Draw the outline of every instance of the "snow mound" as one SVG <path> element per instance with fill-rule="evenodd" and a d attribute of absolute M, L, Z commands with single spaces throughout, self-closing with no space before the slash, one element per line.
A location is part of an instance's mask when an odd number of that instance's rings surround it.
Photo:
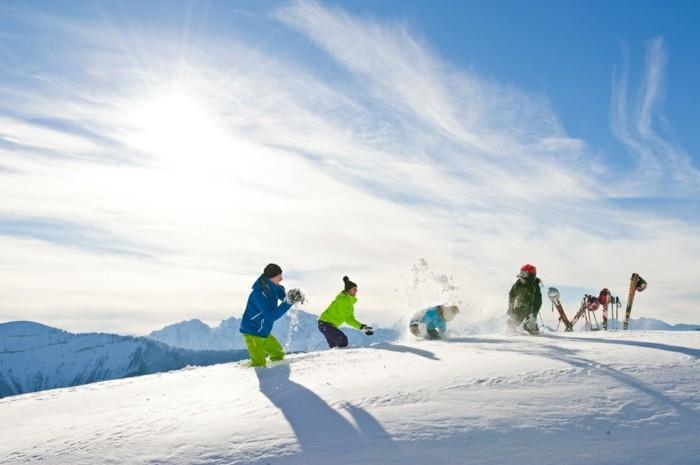
<path fill-rule="evenodd" d="M 100 464 L 104 463 L 169 464 L 430 464 L 697 464 L 700 451 L 700 333 L 657 332 L 551 335 L 540 337 L 473 336 L 444 341 L 408 341 L 378 344 L 370 347 L 292 355 L 285 362 L 267 369 L 251 369 L 243 362 L 204 367 L 11 397 L 0 401 L 0 437 L 11 439 L 0 442 L 0 464 Z"/>

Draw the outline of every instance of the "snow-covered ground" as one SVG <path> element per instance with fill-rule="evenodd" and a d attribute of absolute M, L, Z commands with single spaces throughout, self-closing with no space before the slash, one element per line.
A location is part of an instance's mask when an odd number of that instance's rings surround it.
<path fill-rule="evenodd" d="M 252 369 L 240 362 L 105 382 L 0 399 L 0 463 L 5 464 L 348 464 L 664 464 L 700 464 L 700 332 L 613 332 L 565 335 L 551 334 L 542 337 L 479 335 L 438 342 L 408 340 L 362 348 L 293 355 L 286 362 L 268 369 Z"/>

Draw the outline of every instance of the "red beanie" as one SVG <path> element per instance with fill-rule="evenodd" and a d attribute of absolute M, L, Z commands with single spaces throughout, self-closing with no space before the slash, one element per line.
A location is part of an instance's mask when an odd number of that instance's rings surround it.
<path fill-rule="evenodd" d="M 536 275 L 536 267 L 530 264 L 526 264 L 521 267 L 520 271 L 522 271 L 532 275 Z"/>

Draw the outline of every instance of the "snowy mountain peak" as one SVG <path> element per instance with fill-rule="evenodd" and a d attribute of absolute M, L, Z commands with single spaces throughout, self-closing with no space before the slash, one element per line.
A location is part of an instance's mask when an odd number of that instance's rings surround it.
<path fill-rule="evenodd" d="M 4 323 L 0 323 L 0 335 L 28 333 L 35 333 L 41 331 L 60 331 L 55 328 L 39 323 L 31 321 L 23 321 L 13 321 Z"/>
<path fill-rule="evenodd" d="M 201 352 L 174 348 L 146 338 L 95 333 L 75 334 L 34 322 L 19 321 L 0 324 L 0 397 L 55 388 L 178 369 L 190 365 L 205 365 L 243 359 L 247 354 L 243 351 Z"/>
<path fill-rule="evenodd" d="M 176 327 L 186 328 L 190 330 L 201 330 L 203 331 L 211 329 L 210 326 L 205 323 L 199 319 L 196 318 L 169 325 L 162 329 L 168 329 Z"/>
<path fill-rule="evenodd" d="M 0 324 L 0 352 L 14 352 L 34 349 L 48 345 L 63 343 L 71 334 L 62 330 L 38 323 L 29 321 L 14 321 Z"/>

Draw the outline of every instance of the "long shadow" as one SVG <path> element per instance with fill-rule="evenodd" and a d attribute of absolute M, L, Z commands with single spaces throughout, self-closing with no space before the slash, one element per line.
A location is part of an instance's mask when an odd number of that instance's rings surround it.
<path fill-rule="evenodd" d="M 670 345 L 661 343 L 628 340 L 593 338 L 587 338 L 569 337 L 568 339 L 579 341 L 592 342 L 608 344 L 627 345 L 647 348 L 667 351 L 679 353 L 696 358 L 700 358 L 700 350 L 679 346 Z"/>
<path fill-rule="evenodd" d="M 556 335 L 547 335 L 546 337 L 556 338 L 565 341 L 577 341 L 610 344 L 626 345 L 675 352 L 690 356 L 696 358 L 700 358 L 700 349 L 696 349 L 659 343 L 629 340 L 608 339 L 600 338 L 584 338 L 572 336 L 564 337 Z M 489 344 L 499 343 L 513 344 L 522 342 L 517 340 L 493 338 L 469 337 L 456 337 L 443 340 L 446 342 L 469 343 L 484 343 Z"/>
<path fill-rule="evenodd" d="M 402 353 L 409 353 L 433 360 L 441 360 L 434 353 L 429 351 L 417 348 L 394 343 L 384 342 L 366 346 L 366 348 L 382 350 L 391 351 Z"/>
<path fill-rule="evenodd" d="M 637 379 L 607 365 L 584 358 L 579 355 L 579 350 L 566 348 L 549 344 L 539 345 L 533 345 L 532 349 L 523 348 L 521 341 L 499 338 L 462 337 L 447 339 L 444 342 L 453 342 L 483 344 L 496 344 L 489 349 L 498 351 L 524 353 L 530 355 L 545 357 L 577 367 L 597 371 L 650 397 L 671 408 L 675 409 L 678 413 L 696 421 L 700 416 L 694 409 L 689 408 L 658 391 L 653 389 Z M 652 343 L 639 341 L 613 340 L 594 338 L 559 337 L 563 340 L 570 340 L 628 345 L 675 352 L 692 356 L 698 358 L 700 354 L 700 350 L 658 343 Z M 509 347 L 517 343 L 517 348 Z"/>
<path fill-rule="evenodd" d="M 624 373 L 609 366 L 580 357 L 566 357 L 549 354 L 549 358 L 561 361 L 577 367 L 589 369 L 597 371 L 610 377 L 639 391 L 676 410 L 680 413 L 685 413 L 695 418 L 699 416 L 697 412 L 689 408 L 658 391 L 651 388 L 632 376 Z"/>
<path fill-rule="evenodd" d="M 363 437 L 367 439 L 368 438 L 372 440 L 381 439 L 392 441 L 391 436 L 387 433 L 379 422 L 365 410 L 348 403 L 342 407 L 348 412 L 349 412 Z"/>
<path fill-rule="evenodd" d="M 486 338 L 478 337 L 452 337 L 441 340 L 444 342 L 453 343 L 481 343 L 494 344 L 509 343 L 507 344 L 516 343 L 520 343 L 521 341 L 512 340 L 508 339 Z"/>
<path fill-rule="evenodd" d="M 290 379 L 290 366 L 285 363 L 268 369 L 260 368 L 256 369 L 261 392 L 282 412 L 297 437 L 298 443 L 304 454 L 312 454 L 314 458 L 328 457 L 329 463 L 335 462 L 345 454 L 350 453 L 356 459 L 361 451 L 372 451 L 386 453 L 396 450 L 397 446 L 378 421 L 362 408 L 347 403 L 343 407 L 357 423 L 357 427 L 339 413 L 314 392 Z"/>
<path fill-rule="evenodd" d="M 580 356 L 580 351 L 576 349 L 570 349 L 548 344 L 536 345 L 529 349 L 519 345 L 517 349 L 502 345 L 492 347 L 491 349 L 497 351 L 512 352 L 544 357 L 577 367 L 596 371 L 632 388 L 675 410 L 681 415 L 695 423 L 700 417 L 700 413 L 688 407 L 658 391 L 648 386 L 634 377 L 609 366 Z M 472 340 L 468 342 L 488 342 L 493 340 L 483 340 L 479 338 L 464 338 Z M 516 342 L 505 340 L 495 340 L 501 342 Z M 572 338 L 578 340 L 585 339 Z"/>
<path fill-rule="evenodd" d="M 545 346 L 549 353 L 545 356 L 580 368 L 584 368 L 599 372 L 612 378 L 640 392 L 677 411 L 679 415 L 683 416 L 695 425 L 700 418 L 700 414 L 695 410 L 686 406 L 657 390 L 653 389 L 634 377 L 604 364 L 578 356 L 571 355 L 565 356 L 560 347 L 554 346 Z M 566 352 L 577 352 L 570 350 Z"/>

